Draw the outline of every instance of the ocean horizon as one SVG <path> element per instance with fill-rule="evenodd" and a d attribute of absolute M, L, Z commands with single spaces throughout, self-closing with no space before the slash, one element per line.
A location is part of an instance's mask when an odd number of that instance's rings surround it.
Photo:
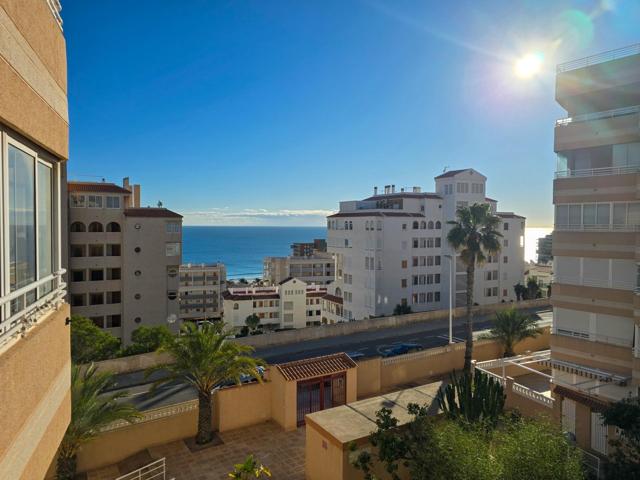
<path fill-rule="evenodd" d="M 290 254 L 290 245 L 295 242 L 309 242 L 316 238 L 326 238 L 326 227 L 254 226 L 183 226 L 183 263 L 210 263 L 221 262 L 226 265 L 228 278 L 233 279 L 262 277 L 263 259 L 268 256 L 286 256 Z M 551 232 L 553 228 L 527 228 L 525 234 L 525 261 L 535 259 L 537 239 Z"/>

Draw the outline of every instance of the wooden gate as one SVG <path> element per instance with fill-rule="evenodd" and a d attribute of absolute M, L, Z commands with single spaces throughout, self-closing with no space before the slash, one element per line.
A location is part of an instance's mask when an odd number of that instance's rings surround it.
<path fill-rule="evenodd" d="M 301 381 L 297 382 L 297 423 L 299 426 L 304 424 L 304 419 L 305 415 L 311 413 L 338 406 L 346 403 L 346 373 L 341 373 L 336 375 L 321 377 L 309 380 Z"/>

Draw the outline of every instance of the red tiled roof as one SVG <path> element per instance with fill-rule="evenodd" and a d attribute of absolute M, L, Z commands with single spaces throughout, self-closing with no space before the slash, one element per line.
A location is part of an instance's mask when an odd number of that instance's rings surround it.
<path fill-rule="evenodd" d="M 124 188 L 113 183 L 99 182 L 68 182 L 67 186 L 68 192 L 85 192 L 108 193 L 131 194 L 132 192 Z"/>
<path fill-rule="evenodd" d="M 172 211 L 165 208 L 154 208 L 149 207 L 145 208 L 129 208 L 124 211 L 125 216 L 134 217 L 141 217 L 164 218 L 162 217 L 171 218 L 182 218 L 182 215 Z"/>
<path fill-rule="evenodd" d="M 280 299 L 280 294 L 269 291 L 262 294 L 258 292 L 256 293 L 233 293 L 227 290 L 222 293 L 223 299 L 228 300 L 251 300 Z"/>
<path fill-rule="evenodd" d="M 326 294 L 326 288 L 318 291 L 312 290 L 314 291 L 307 291 L 306 293 L 306 297 L 324 297 Z"/>
<path fill-rule="evenodd" d="M 323 300 L 324 299 L 333 303 L 339 304 L 342 305 L 343 303 L 343 299 L 340 297 L 334 295 L 328 294 L 327 294 L 323 296 Z"/>
<path fill-rule="evenodd" d="M 370 212 L 362 211 L 356 212 L 346 212 L 333 214 L 328 216 L 327 218 L 352 217 L 415 217 L 424 218 L 424 215 L 418 213 L 398 212 L 384 212 L 374 211 Z"/>
<path fill-rule="evenodd" d="M 346 371 L 357 366 L 355 362 L 345 353 L 339 353 L 330 355 L 302 360 L 276 365 L 277 368 L 287 381 L 302 380 L 329 375 Z"/>

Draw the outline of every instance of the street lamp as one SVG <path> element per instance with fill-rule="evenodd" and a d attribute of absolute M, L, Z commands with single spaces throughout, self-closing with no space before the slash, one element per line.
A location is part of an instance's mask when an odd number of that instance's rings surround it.
<path fill-rule="evenodd" d="M 454 256 L 445 253 L 444 257 L 448 259 L 450 264 L 450 271 L 449 278 L 450 282 L 449 289 L 449 344 L 455 343 L 453 341 L 452 323 L 453 317 L 453 286 L 454 264 Z"/>

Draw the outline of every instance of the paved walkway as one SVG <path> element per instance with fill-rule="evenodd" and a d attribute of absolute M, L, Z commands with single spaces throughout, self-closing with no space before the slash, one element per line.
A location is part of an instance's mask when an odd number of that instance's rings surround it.
<path fill-rule="evenodd" d="M 181 440 L 149 449 L 149 453 L 155 459 L 166 457 L 168 479 L 175 477 L 176 480 L 228 480 L 228 473 L 233 470 L 233 465 L 242 462 L 250 453 L 272 471 L 272 478 L 280 480 L 304 480 L 305 432 L 304 426 L 292 432 L 285 432 L 275 423 L 270 422 L 220 434 L 224 444 L 192 453 Z M 98 471 L 89 472 L 88 480 L 113 480 L 120 475 L 115 465 Z"/>

